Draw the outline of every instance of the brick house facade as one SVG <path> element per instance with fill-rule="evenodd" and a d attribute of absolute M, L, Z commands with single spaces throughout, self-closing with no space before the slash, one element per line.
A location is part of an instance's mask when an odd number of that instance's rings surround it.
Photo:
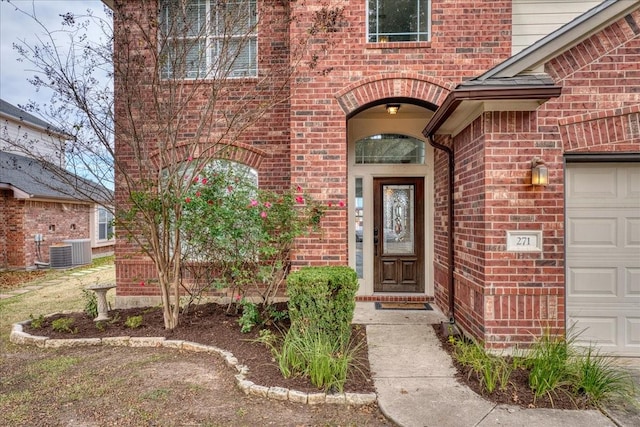
<path fill-rule="evenodd" d="M 636 1 L 604 1 L 519 52 L 514 52 L 514 15 L 522 1 L 432 1 L 428 3 L 429 37 L 415 41 L 371 40 L 371 13 L 365 1 L 330 1 L 326 3 L 344 8 L 341 26 L 320 66 L 331 71 L 292 81 L 288 87 L 289 102 L 269 112 L 237 141 L 236 160 L 257 169 L 262 186 L 278 189 L 301 185 L 325 203 L 346 202 L 346 208 L 330 208 L 322 223 L 323 235 L 298 240 L 293 265 L 349 264 L 359 272 L 359 300 L 397 300 L 432 301 L 464 331 L 496 349 L 529 342 L 547 330 L 561 335 L 574 321 L 594 332 L 586 337 L 599 340 L 606 349 L 619 354 L 640 355 L 640 237 L 638 187 L 640 152 L 639 112 L 640 4 Z M 618 198 L 626 216 L 615 219 L 627 228 L 616 236 L 627 242 L 617 246 L 626 265 L 605 265 L 591 272 L 581 262 L 593 255 L 585 249 L 597 247 L 597 234 L 583 241 L 573 232 L 598 229 L 608 214 L 588 219 L 580 209 L 599 213 L 601 205 L 588 206 L 585 190 L 596 174 L 615 175 L 629 196 Z M 137 286 L 137 279 L 154 275 L 151 263 L 135 256 L 123 241 L 117 244 L 118 305 L 129 305 L 152 301 L 155 290 Z M 277 56 L 266 48 L 304 38 L 314 15 L 324 6 L 290 1 L 297 19 L 285 28 L 259 28 L 259 69 Z M 417 160 L 381 161 L 361 160 L 357 157 L 371 140 L 388 137 L 423 142 L 423 156 Z M 531 185 L 532 160 L 540 158 L 550 174 L 547 186 Z M 596 310 L 588 298 L 597 295 L 611 301 L 607 311 L 595 317 L 584 313 Z M 412 221 L 414 250 L 404 253 L 406 218 Z M 590 281 L 615 275 L 617 284 L 603 289 Z M 398 114 L 387 114 L 385 106 L 399 105 Z M 134 10 L 141 5 L 127 1 L 122 6 Z M 409 206 L 414 209 L 409 217 L 399 215 Z M 258 1 L 258 10 L 271 10 Z M 592 204 L 599 198 L 590 194 Z"/>

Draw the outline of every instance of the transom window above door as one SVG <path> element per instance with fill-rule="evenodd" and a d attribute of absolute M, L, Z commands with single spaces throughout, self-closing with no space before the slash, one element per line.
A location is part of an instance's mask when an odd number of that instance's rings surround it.
<path fill-rule="evenodd" d="M 368 42 L 416 42 L 429 40 L 429 0 L 368 0 Z"/>
<path fill-rule="evenodd" d="M 425 158 L 425 142 L 418 139 L 407 135 L 397 134 L 376 134 L 356 141 L 355 148 L 355 164 L 424 164 Z"/>

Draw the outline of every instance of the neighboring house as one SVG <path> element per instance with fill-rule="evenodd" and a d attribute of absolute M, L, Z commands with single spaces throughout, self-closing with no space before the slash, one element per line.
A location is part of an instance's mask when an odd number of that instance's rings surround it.
<path fill-rule="evenodd" d="M 45 267 L 50 264 L 50 247 L 71 246 L 72 264 L 68 265 L 68 249 L 53 249 L 60 253 L 60 259 L 54 259 L 50 266 L 59 267 L 90 263 L 92 257 L 113 254 L 115 242 L 113 235 L 112 214 L 106 208 L 89 200 L 110 200 L 109 191 L 89 181 L 65 171 L 58 164 L 63 164 L 64 151 L 47 150 L 48 143 L 57 139 L 63 144 L 66 137 L 41 120 L 3 101 L 0 112 L 2 118 L 0 140 L 2 147 L 0 154 L 0 268 L 32 268 L 36 266 Z M 14 152 L 22 150 L 15 147 L 16 131 L 18 136 L 32 145 L 37 156 L 30 157 Z M 55 164 L 43 161 L 41 157 L 58 159 Z M 87 194 L 95 195 L 88 199 Z M 82 188 L 82 192 L 76 190 Z"/>
<path fill-rule="evenodd" d="M 0 151 L 9 152 L 29 157 L 45 158 L 51 163 L 64 168 L 65 164 L 65 153 L 66 142 L 72 138 L 45 121 L 5 101 L 0 98 Z"/>
<path fill-rule="evenodd" d="M 303 240 L 298 245 L 294 265 L 347 264 L 358 270 L 360 301 L 402 300 L 435 302 L 462 330 L 495 349 L 527 343 L 546 332 L 562 334 L 576 322 L 582 340 L 597 340 L 603 350 L 620 355 L 640 356 L 640 73 L 640 2 L 635 0 L 577 1 L 497 0 L 331 1 L 325 3 L 345 7 L 337 45 L 322 62 L 331 66 L 329 73 L 290 82 L 288 106 L 271 113 L 238 144 L 237 160 L 257 170 L 261 185 L 277 188 L 302 185 L 329 203 L 344 199 L 348 209 L 331 209 L 323 240 Z M 302 38 L 319 6 L 305 2 L 286 2 L 297 17 L 285 30 L 257 26 L 257 58 L 243 58 L 240 84 L 250 84 L 270 60 L 263 56 L 269 47 Z M 117 304 L 123 306 L 149 302 L 149 289 L 136 285 L 141 271 L 150 271 L 148 261 L 118 259 Z M 129 0 L 120 6 L 132 12 L 150 3 Z M 258 23 L 263 1 L 238 1 L 239 7 L 258 5 Z M 121 29 L 116 19 L 116 43 Z M 196 76 L 199 62 L 192 62 Z M 199 1 L 204 6 L 216 1 Z"/>

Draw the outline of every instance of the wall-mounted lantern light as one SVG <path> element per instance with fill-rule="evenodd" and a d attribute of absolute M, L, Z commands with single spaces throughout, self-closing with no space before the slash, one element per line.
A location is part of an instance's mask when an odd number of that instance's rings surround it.
<path fill-rule="evenodd" d="M 391 115 L 396 115 L 398 112 L 400 108 L 400 104 L 387 104 L 386 107 L 386 111 Z"/>
<path fill-rule="evenodd" d="M 534 186 L 547 186 L 549 181 L 548 169 L 545 164 L 539 157 L 532 158 L 531 169 L 531 184 Z"/>

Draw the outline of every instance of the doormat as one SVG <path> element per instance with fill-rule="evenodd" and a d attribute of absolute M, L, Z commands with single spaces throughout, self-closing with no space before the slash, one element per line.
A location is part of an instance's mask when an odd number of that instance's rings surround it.
<path fill-rule="evenodd" d="M 378 310 L 433 310 L 429 303 L 421 302 L 375 302 L 375 308 Z"/>

